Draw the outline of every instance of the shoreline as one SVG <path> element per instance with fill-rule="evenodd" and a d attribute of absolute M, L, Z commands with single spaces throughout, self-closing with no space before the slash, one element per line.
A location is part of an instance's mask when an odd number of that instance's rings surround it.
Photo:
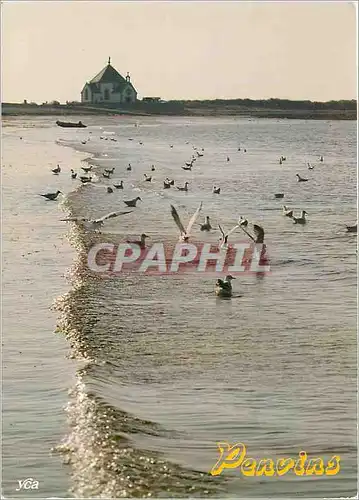
<path fill-rule="evenodd" d="M 334 107 L 330 109 L 301 109 L 273 107 L 256 107 L 222 103 L 200 103 L 179 103 L 138 103 L 134 106 L 120 109 L 114 105 L 89 106 L 83 105 L 52 105 L 18 104 L 3 103 L 1 107 L 1 117 L 22 116 L 56 116 L 60 117 L 73 116 L 144 116 L 148 117 L 152 116 L 214 117 L 236 117 L 260 119 L 291 119 L 314 120 L 357 120 L 357 108 L 346 107 L 342 109 Z"/>
<path fill-rule="evenodd" d="M 56 449 L 70 432 L 68 419 L 65 408 L 69 401 L 68 390 L 73 388 L 80 363 L 69 358 L 69 345 L 59 329 L 59 316 L 55 305 L 73 288 L 67 277 L 77 253 L 66 238 L 68 228 L 53 223 L 53 219 L 60 219 L 63 214 L 62 201 L 48 204 L 37 195 L 56 185 L 50 169 L 52 164 L 80 166 L 81 160 L 77 152 L 51 142 L 47 144 L 38 144 L 35 128 L 24 128 L 22 124 L 15 121 L 11 124 L 17 130 L 3 137 L 3 170 L 4 184 L 19 190 L 21 200 L 15 207 L 9 188 L 4 194 L 4 208 L 8 213 L 3 235 L 5 247 L 4 259 L 8 261 L 4 281 L 8 291 L 3 300 L 7 313 L 4 317 L 8 333 L 4 348 L 4 392 L 6 396 L 6 411 L 4 425 L 3 493 L 8 498 L 20 497 L 23 492 L 16 493 L 18 482 L 30 476 L 39 482 L 39 491 L 42 497 L 67 496 L 72 484 L 70 469 L 63 462 Z M 71 187 L 71 181 L 64 178 L 62 188 L 66 193 Z M 17 233 L 22 235 L 23 245 L 16 245 Z M 14 262 L 18 262 L 21 269 L 16 276 Z M 21 185 L 24 180 L 27 187 L 22 191 Z M 23 136 L 22 142 L 16 138 L 17 134 Z M 21 286 L 21 295 L 15 292 Z M 26 319 L 21 312 L 27 310 Z M 41 273 L 39 269 L 46 269 L 46 273 Z M 26 427 L 26 431 L 18 432 Z M 37 217 L 42 212 L 42 218 Z M 40 164 L 49 166 L 44 168 Z"/>

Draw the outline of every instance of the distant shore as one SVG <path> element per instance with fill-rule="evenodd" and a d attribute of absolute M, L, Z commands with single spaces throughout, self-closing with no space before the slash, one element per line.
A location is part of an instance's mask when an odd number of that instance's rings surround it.
<path fill-rule="evenodd" d="M 307 101 L 293 101 L 276 99 L 262 100 L 239 99 L 237 100 L 188 101 L 147 102 L 139 101 L 134 104 L 125 106 L 116 104 L 104 103 L 89 106 L 81 103 L 57 104 L 32 104 L 2 103 L 1 111 L 3 117 L 7 116 L 48 115 L 58 116 L 111 115 L 154 116 L 201 116 L 205 117 L 214 116 L 237 116 L 259 118 L 264 118 L 320 120 L 357 120 L 357 101 L 332 101 L 324 103 Z"/>

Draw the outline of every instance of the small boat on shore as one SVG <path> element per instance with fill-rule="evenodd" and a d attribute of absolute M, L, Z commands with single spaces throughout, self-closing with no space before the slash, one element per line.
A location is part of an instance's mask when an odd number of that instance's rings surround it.
<path fill-rule="evenodd" d="M 85 128 L 88 126 L 84 125 L 80 120 L 78 123 L 70 122 L 64 122 L 57 120 L 56 123 L 58 126 L 63 127 L 81 128 Z"/>

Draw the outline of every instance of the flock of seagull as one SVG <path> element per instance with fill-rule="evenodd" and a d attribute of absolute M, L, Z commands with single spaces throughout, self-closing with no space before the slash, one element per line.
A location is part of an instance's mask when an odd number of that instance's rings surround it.
<path fill-rule="evenodd" d="M 217 228 L 212 227 L 209 216 L 205 216 L 205 222 L 199 225 L 201 231 L 214 231 L 219 230 L 221 234 L 219 250 L 229 249 L 228 239 L 238 228 L 242 229 L 255 244 L 264 244 L 264 230 L 260 225 L 253 224 L 254 236 L 247 232 L 248 220 L 242 217 L 239 218 L 235 226 L 226 233 L 219 223 Z M 133 210 L 124 210 L 109 213 L 100 218 L 94 219 L 74 217 L 70 217 L 60 220 L 68 222 L 75 222 L 90 230 L 99 230 L 103 225 L 105 221 L 123 215 L 130 214 Z M 180 232 L 179 242 L 188 242 L 193 228 L 202 210 L 202 201 L 185 228 L 175 207 L 171 205 L 171 215 Z M 71 178 L 80 180 L 84 184 L 98 181 L 98 175 L 110 180 L 116 168 L 104 169 L 100 174 L 93 174 L 93 165 L 81 166 L 84 173 L 77 173 L 72 169 L 70 170 Z M 216 296 L 227 297 L 232 297 L 232 286 L 231 281 L 236 278 L 228 274 L 224 280 L 218 279 L 215 288 Z M 302 210 L 300 216 L 295 217 L 293 211 L 283 204 L 282 209 L 283 215 L 291 219 L 294 224 L 305 224 L 307 212 Z M 204 155 L 204 149 L 199 150 L 193 145 L 196 155 L 192 154 L 192 158 L 181 167 L 185 171 L 191 171 L 195 162 Z M 175 187 L 179 191 L 187 192 L 189 184 L 186 180 L 183 186 L 175 186 L 175 180 L 167 177 L 163 182 L 163 189 L 170 189 Z M 108 193 L 113 193 L 115 189 L 124 190 L 124 180 L 106 187 Z M 136 208 L 137 202 L 143 200 L 138 196 L 133 199 L 123 201 L 127 208 Z M 139 245 L 141 249 L 145 248 L 147 235 L 142 233 L 139 241 L 126 241 L 130 243 Z M 39 195 L 54 202 L 62 191 L 58 191 Z M 221 187 L 213 186 L 212 194 L 221 194 Z M 297 172 L 296 176 L 298 182 L 308 182 L 309 179 L 303 178 Z M 62 168 L 58 165 L 51 172 L 55 175 L 59 175 Z M 152 176 L 144 173 L 144 182 L 152 182 Z M 347 232 L 357 232 L 357 225 L 347 227 Z M 284 193 L 275 193 L 274 197 L 278 199 L 284 198 Z M 285 162 L 287 157 L 281 156 L 278 164 Z M 314 166 L 307 162 L 308 169 L 313 170 Z M 133 166 L 129 163 L 126 170 L 131 171 Z M 151 173 L 156 170 L 154 165 L 151 165 Z M 324 162 L 323 156 L 320 156 L 319 161 Z M 115 141 L 115 137 L 109 139 Z M 83 145 L 88 141 L 82 141 Z M 231 158 L 227 157 L 227 163 Z M 238 151 L 242 151 L 239 146 Z"/>

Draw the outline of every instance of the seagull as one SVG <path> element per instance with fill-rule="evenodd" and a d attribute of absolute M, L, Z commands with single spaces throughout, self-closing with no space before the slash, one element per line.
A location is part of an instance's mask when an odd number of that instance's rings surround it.
<path fill-rule="evenodd" d="M 102 226 L 104 222 L 108 219 L 127 214 L 132 213 L 132 211 L 122 211 L 120 212 L 112 212 L 107 214 L 100 218 L 96 219 L 81 218 L 75 217 L 70 217 L 66 219 L 61 219 L 61 221 L 81 223 L 88 226 L 91 229 L 97 229 Z"/>
<path fill-rule="evenodd" d="M 111 187 L 107 187 L 107 193 L 113 193 L 113 189 Z"/>
<path fill-rule="evenodd" d="M 181 234 L 179 240 L 179 241 L 188 242 L 190 236 L 190 232 L 194 224 L 197 219 L 202 208 L 202 201 L 199 206 L 189 221 L 187 228 L 185 229 L 180 219 L 177 211 L 173 205 L 171 205 L 171 214 L 175 222 L 179 229 Z"/>
<path fill-rule="evenodd" d="M 120 184 L 114 184 L 114 187 L 117 189 L 124 189 L 123 184 L 123 179 L 122 181 L 121 179 Z"/>
<path fill-rule="evenodd" d="M 248 220 L 243 218 L 241 215 L 238 221 L 238 224 L 241 226 L 245 227 L 248 226 Z"/>
<path fill-rule="evenodd" d="M 203 153 L 199 153 L 197 150 L 197 156 L 199 157 L 203 157 L 204 156 Z"/>
<path fill-rule="evenodd" d="M 151 171 L 155 171 L 155 167 L 153 164 L 151 167 Z"/>
<path fill-rule="evenodd" d="M 280 158 L 279 163 L 281 166 L 282 164 L 282 158 Z"/>
<path fill-rule="evenodd" d="M 215 292 L 217 296 L 226 297 L 231 297 L 232 295 L 232 286 L 231 281 L 236 278 L 228 274 L 224 280 L 218 279 L 216 283 Z"/>
<path fill-rule="evenodd" d="M 297 173 L 296 175 L 298 179 L 298 182 L 305 182 L 309 180 L 304 178 L 303 178 Z"/>
<path fill-rule="evenodd" d="M 227 163 L 228 161 L 229 163 L 230 159 L 227 155 Z"/>
<path fill-rule="evenodd" d="M 209 231 L 213 228 L 212 227 L 210 223 L 210 218 L 207 216 L 206 215 L 205 222 L 205 223 L 200 225 L 200 230 L 203 231 Z"/>
<path fill-rule="evenodd" d="M 127 168 L 127 171 L 131 171 L 132 169 L 130 162 Z"/>
<path fill-rule="evenodd" d="M 149 236 L 144 233 L 142 233 L 140 239 L 140 241 L 135 241 L 127 240 L 127 243 L 139 245 L 141 249 L 143 249 L 145 248 L 145 241 Z"/>
<path fill-rule="evenodd" d="M 92 178 L 91 177 L 81 176 L 80 179 L 82 183 L 86 183 L 91 182 Z"/>
<path fill-rule="evenodd" d="M 181 167 L 183 170 L 190 171 L 192 170 L 192 164 L 188 166 L 183 166 Z"/>
<path fill-rule="evenodd" d="M 129 207 L 136 207 L 136 204 L 138 200 L 142 201 L 143 200 L 139 197 L 135 197 L 137 198 L 131 200 L 125 201 L 123 202 Z"/>
<path fill-rule="evenodd" d="M 147 174 L 144 174 L 145 179 L 143 180 L 150 182 L 152 181 L 152 176 L 147 176 Z"/>
<path fill-rule="evenodd" d="M 164 182 L 164 189 L 170 189 L 171 185 L 167 180 L 167 178 Z"/>
<path fill-rule="evenodd" d="M 320 156 L 320 161 L 323 162 L 324 160 L 323 156 Z"/>
<path fill-rule="evenodd" d="M 253 224 L 253 229 L 256 236 L 255 240 L 254 240 L 256 244 L 263 244 L 264 242 L 264 231 L 262 227 L 256 224 Z"/>
<path fill-rule="evenodd" d="M 353 225 L 355 226 L 346 226 L 347 232 L 356 233 L 357 233 L 357 224 Z"/>
<path fill-rule="evenodd" d="M 195 158 L 192 158 L 190 162 L 185 162 L 185 165 L 188 167 L 192 167 L 195 160 Z M 184 168 L 183 166 L 182 168 Z"/>
<path fill-rule="evenodd" d="M 77 175 L 76 171 L 75 173 L 73 169 L 71 169 L 71 177 L 72 179 L 76 179 Z"/>
<path fill-rule="evenodd" d="M 220 194 L 220 190 L 219 186 L 218 189 L 215 185 L 213 188 L 213 193 L 216 194 Z"/>
<path fill-rule="evenodd" d="M 282 209 L 283 215 L 291 218 L 293 217 L 293 210 L 288 210 L 286 206 L 283 206 Z"/>
<path fill-rule="evenodd" d="M 256 224 L 253 224 L 253 226 L 255 237 L 250 234 L 242 225 L 240 226 L 243 231 L 251 238 L 254 243 L 259 244 L 263 244 L 264 242 L 264 231 L 262 227 Z"/>
<path fill-rule="evenodd" d="M 293 221 L 293 223 L 298 224 L 305 224 L 306 222 L 305 216 L 307 213 L 306 211 L 302 211 L 300 217 L 292 217 Z"/>
<path fill-rule="evenodd" d="M 309 164 L 311 163 L 307 163 L 308 168 L 309 170 L 313 170 L 314 168 L 315 167 Z"/>
<path fill-rule="evenodd" d="M 84 172 L 87 173 L 91 171 L 93 167 L 92 165 L 88 167 L 81 167 Z"/>
<path fill-rule="evenodd" d="M 57 200 L 56 199 L 60 193 L 62 194 L 60 190 L 59 190 L 55 193 L 40 194 L 40 196 L 41 196 L 49 200 L 53 201 Z"/>
<path fill-rule="evenodd" d="M 103 178 L 104 177 L 108 179 L 109 179 L 111 174 L 106 172 L 103 172 L 102 176 L 103 174 Z"/>
<path fill-rule="evenodd" d="M 188 191 L 188 187 L 189 183 L 187 182 L 186 181 L 184 187 L 177 187 L 178 190 L 183 191 Z"/>
<path fill-rule="evenodd" d="M 228 242 L 228 237 L 241 225 L 237 224 L 226 234 L 224 232 L 221 226 L 219 224 L 218 226 L 220 230 L 222 235 L 221 240 L 220 249 L 225 248 L 227 248 Z"/>
<path fill-rule="evenodd" d="M 58 175 L 61 171 L 61 169 L 59 165 L 57 165 L 56 169 L 52 169 L 52 172 L 56 175 Z"/>
<path fill-rule="evenodd" d="M 273 196 L 275 196 L 275 198 L 280 199 L 284 197 L 284 193 L 277 193 Z"/>

